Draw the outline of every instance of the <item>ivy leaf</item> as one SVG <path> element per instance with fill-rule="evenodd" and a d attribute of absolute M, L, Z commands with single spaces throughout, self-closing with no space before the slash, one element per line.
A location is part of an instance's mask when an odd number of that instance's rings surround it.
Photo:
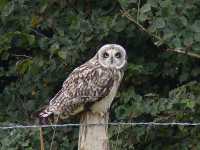
<path fill-rule="evenodd" d="M 194 32 L 198 32 L 199 34 L 200 30 L 200 20 L 196 20 L 195 22 L 191 27 L 191 28 Z"/>
<path fill-rule="evenodd" d="M 153 25 L 158 29 L 164 28 L 165 26 L 165 22 L 163 18 L 158 18 L 155 20 Z"/>
<path fill-rule="evenodd" d="M 200 31 L 199 33 L 195 33 L 194 36 L 194 40 L 198 42 L 200 42 Z"/>
<path fill-rule="evenodd" d="M 129 3 L 128 1 L 130 0 L 119 0 L 119 4 L 120 3 L 122 7 L 127 8 Z"/>
<path fill-rule="evenodd" d="M 192 45 L 193 41 L 193 37 L 190 36 L 185 39 L 184 40 L 184 44 L 185 46 L 189 46 Z"/>
<path fill-rule="evenodd" d="M 60 51 L 59 50 L 58 55 L 61 59 L 66 60 L 67 54 L 67 52 L 65 51 Z"/>
<path fill-rule="evenodd" d="M 121 20 L 119 20 L 115 25 L 113 29 L 114 31 L 119 32 L 123 31 L 126 27 L 126 25 L 127 25 L 125 21 Z"/>
<path fill-rule="evenodd" d="M 6 17 L 10 15 L 14 10 L 14 1 L 10 1 L 10 2 L 6 4 L 3 8 L 1 12 L 1 16 L 4 17 Z"/>
<path fill-rule="evenodd" d="M 147 3 L 143 5 L 140 10 L 141 13 L 145 13 L 150 11 L 151 10 L 151 6 L 150 3 Z"/>
<path fill-rule="evenodd" d="M 49 50 L 51 50 L 49 51 L 53 54 L 60 49 L 60 47 L 59 43 L 55 42 L 57 43 L 52 44 Z"/>
<path fill-rule="evenodd" d="M 28 71 L 33 62 L 31 59 L 27 59 L 17 62 L 16 67 L 17 72 L 20 72 L 18 73 L 23 74 Z"/>
<path fill-rule="evenodd" d="M 1 0 L 0 3 L 0 11 L 5 7 L 8 2 L 8 0 Z"/>

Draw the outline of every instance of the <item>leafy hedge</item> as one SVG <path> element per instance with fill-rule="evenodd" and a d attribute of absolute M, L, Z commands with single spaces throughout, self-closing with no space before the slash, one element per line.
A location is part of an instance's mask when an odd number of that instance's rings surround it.
<path fill-rule="evenodd" d="M 199 78 L 200 72 L 199 66 L 200 38 L 200 0 L 129 0 L 107 1 L 87 0 L 83 1 L 73 0 L 37 0 L 33 1 L 27 0 L 0 0 L 0 84 L 0 125 L 23 124 L 38 124 L 34 114 L 41 106 L 48 103 L 49 99 L 58 91 L 61 86 L 63 81 L 74 68 L 93 56 L 100 46 L 106 43 L 117 43 L 122 45 L 126 48 L 128 55 L 128 68 L 119 93 L 112 106 L 111 113 L 111 121 L 142 122 L 154 121 L 157 122 L 172 122 L 176 121 L 185 122 L 199 122 L 200 90 Z M 109 130 L 112 149 L 142 150 L 177 149 L 185 150 L 196 149 L 200 149 L 200 131 L 199 127 L 167 126 L 169 127 L 157 126 L 127 126 L 113 127 L 111 126 Z M 14 130 L 0 130 L 0 149 L 38 149 L 39 141 L 39 133 L 38 129 L 18 129 Z M 65 149 L 77 149 L 78 128 L 67 128 L 57 129 L 55 147 L 60 150 Z M 52 129 L 45 129 L 46 148 L 48 148 L 51 140 L 52 133 Z M 64 120 L 62 123 L 71 122 L 77 122 L 78 119 Z"/>

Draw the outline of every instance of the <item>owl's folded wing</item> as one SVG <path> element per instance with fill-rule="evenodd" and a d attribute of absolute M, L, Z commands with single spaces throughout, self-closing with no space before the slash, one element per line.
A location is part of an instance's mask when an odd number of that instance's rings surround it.
<path fill-rule="evenodd" d="M 86 63 L 79 67 L 74 70 L 65 81 L 61 90 L 54 96 L 50 102 L 49 106 L 42 112 L 40 114 L 41 117 L 46 117 L 51 114 L 54 113 L 56 114 L 65 113 L 71 114 L 76 109 L 80 106 L 97 101 L 108 95 L 113 85 L 114 81 L 113 72 L 110 70 L 97 65 L 92 65 L 88 63 Z"/>

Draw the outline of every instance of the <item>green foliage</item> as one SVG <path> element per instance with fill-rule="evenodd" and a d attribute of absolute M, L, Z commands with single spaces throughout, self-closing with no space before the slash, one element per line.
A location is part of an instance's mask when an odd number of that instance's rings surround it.
<path fill-rule="evenodd" d="M 113 122 L 119 121 L 134 122 L 146 122 L 150 121 L 161 122 L 171 122 L 175 121 L 184 122 L 199 122 L 200 90 L 199 77 L 200 73 L 199 64 L 199 60 L 185 55 L 164 51 L 165 47 L 172 48 L 181 48 L 196 54 L 200 53 L 200 5 L 199 0 L 141 0 L 97 1 L 41 0 L 30 1 L 28 0 L 0 0 L 0 97 L 0 125 L 14 124 L 38 124 L 35 114 L 39 108 L 48 103 L 49 99 L 58 91 L 64 80 L 72 70 L 74 68 L 93 56 L 99 47 L 106 43 L 117 43 L 122 45 L 127 49 L 128 57 L 128 67 L 120 90 L 112 106 L 110 117 Z M 191 127 L 171 126 L 167 127 L 141 126 L 125 126 L 113 127 L 111 126 L 109 130 L 110 140 L 112 149 L 142 150 L 177 149 L 185 150 L 194 149 L 200 149 L 199 139 L 200 140 L 199 127 Z M 0 131 L 0 149 L 39 149 L 39 132 L 37 129 L 29 130 L 20 129 L 12 130 Z M 64 128 L 56 130 L 55 147 L 58 149 L 77 149 L 78 133 L 78 128 Z M 53 132 L 51 128 L 45 130 L 46 147 L 49 148 Z M 130 15 L 135 21 L 125 17 L 124 11 Z M 144 33 L 138 25 L 142 25 L 148 31 Z M 62 123 L 77 121 L 77 119 L 63 121 Z"/>

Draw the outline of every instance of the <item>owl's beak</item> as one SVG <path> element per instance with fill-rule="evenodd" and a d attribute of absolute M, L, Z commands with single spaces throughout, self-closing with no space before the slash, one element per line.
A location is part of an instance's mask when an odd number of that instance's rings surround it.
<path fill-rule="evenodd" d="M 111 61 L 110 59 L 111 64 L 113 64 L 113 57 L 111 57 Z"/>

